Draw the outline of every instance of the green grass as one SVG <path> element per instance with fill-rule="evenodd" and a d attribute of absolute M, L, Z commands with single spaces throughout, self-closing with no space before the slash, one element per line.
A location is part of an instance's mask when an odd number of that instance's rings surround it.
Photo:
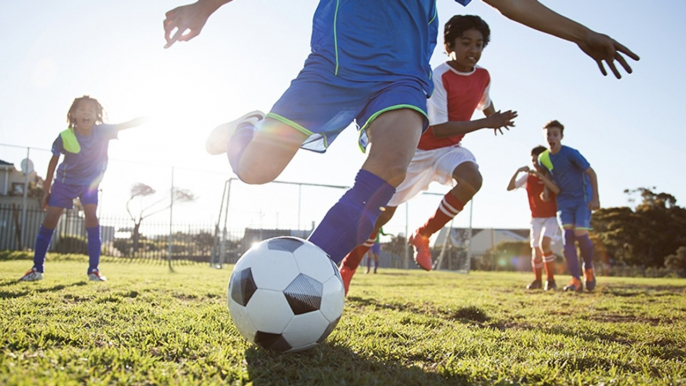
<path fill-rule="evenodd" d="M 468 275 L 440 272 L 385 270 L 376 275 L 359 274 L 354 278 L 341 323 L 324 344 L 303 353 L 282 355 L 255 348 L 244 341 L 232 325 L 226 304 L 226 288 L 231 269 L 217 270 L 201 265 L 179 266 L 173 274 L 163 265 L 105 262 L 100 267 L 110 281 L 103 283 L 86 282 L 86 258 L 48 259 L 45 281 L 21 284 L 15 281 L 30 265 L 30 260 L 0 260 L 0 384 L 123 384 L 127 385 L 202 384 L 461 385 L 555 384 L 686 385 L 686 279 L 632 279 L 600 277 L 598 289 L 591 294 L 528 292 L 522 288 L 530 279 L 530 274 L 473 272 Z M 570 278 L 560 275 L 557 282 L 562 285 Z"/>

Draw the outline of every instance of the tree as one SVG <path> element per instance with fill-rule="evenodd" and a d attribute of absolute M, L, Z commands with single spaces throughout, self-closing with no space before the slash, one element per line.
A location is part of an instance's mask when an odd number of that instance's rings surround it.
<path fill-rule="evenodd" d="M 132 186 L 130 197 L 126 204 L 126 210 L 134 224 L 132 235 L 133 241 L 133 251 L 134 255 L 138 251 L 140 236 L 140 227 L 143 220 L 153 215 L 169 209 L 174 202 L 188 202 L 193 201 L 197 198 L 189 190 L 173 188 L 173 197 L 165 196 L 151 203 L 143 203 L 145 197 L 151 196 L 156 193 L 155 189 L 143 183 L 137 183 Z M 130 205 L 134 199 L 141 201 L 141 209 L 134 215 L 131 210 Z"/>
<path fill-rule="evenodd" d="M 666 256 L 677 250 L 680 246 L 686 245 L 686 209 L 676 206 L 676 198 L 670 194 L 653 192 L 653 188 L 638 188 L 631 190 L 624 190 L 630 197 L 628 202 L 635 203 L 634 194 L 640 194 L 641 201 L 633 210 L 629 207 L 611 208 L 602 209 L 594 213 L 592 225 L 596 233 L 611 256 L 628 265 L 638 265 L 646 267 L 660 267 L 664 266 Z"/>
<path fill-rule="evenodd" d="M 682 246 L 677 249 L 676 253 L 670 255 L 665 258 L 665 267 L 676 272 L 681 276 L 686 276 L 686 246 Z"/>

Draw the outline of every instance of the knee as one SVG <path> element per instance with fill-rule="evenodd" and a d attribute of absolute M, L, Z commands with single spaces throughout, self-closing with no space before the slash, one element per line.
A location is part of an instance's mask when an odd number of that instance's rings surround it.
<path fill-rule="evenodd" d="M 257 169 L 241 165 L 236 172 L 237 177 L 243 182 L 250 185 L 259 185 L 268 183 L 273 181 L 279 176 L 281 171 L 277 171 L 269 168 L 257 170 Z"/>
<path fill-rule="evenodd" d="M 483 179 L 481 174 L 476 167 L 464 170 L 466 169 L 461 170 L 458 174 L 457 169 L 453 176 L 458 183 L 458 184 L 470 190 L 475 195 L 481 188 L 483 183 Z"/>

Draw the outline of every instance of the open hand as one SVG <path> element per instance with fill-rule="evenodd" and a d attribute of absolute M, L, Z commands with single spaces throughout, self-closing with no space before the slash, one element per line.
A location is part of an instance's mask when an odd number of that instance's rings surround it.
<path fill-rule="evenodd" d="M 488 123 L 486 127 L 489 128 L 494 129 L 494 134 L 498 136 L 498 133 L 503 134 L 502 128 L 509 130 L 509 127 L 514 127 L 514 120 L 519 114 L 515 111 L 509 110 L 505 112 L 498 111 L 486 118 Z"/>
<path fill-rule="evenodd" d="M 621 79 L 621 75 L 615 65 L 615 61 L 619 62 L 626 72 L 632 74 L 632 69 L 626 60 L 623 54 L 636 61 L 640 60 L 639 56 L 623 45 L 606 35 L 590 31 L 588 35 L 585 39 L 578 43 L 579 48 L 596 62 L 602 74 L 606 76 L 607 72 L 603 63 L 604 61 L 611 70 L 617 79 Z"/>
<path fill-rule="evenodd" d="M 211 14 L 199 2 L 178 7 L 166 13 L 166 17 L 163 23 L 165 34 L 166 45 L 164 47 L 165 49 L 171 47 L 176 41 L 188 41 L 199 35 L 206 22 Z"/>

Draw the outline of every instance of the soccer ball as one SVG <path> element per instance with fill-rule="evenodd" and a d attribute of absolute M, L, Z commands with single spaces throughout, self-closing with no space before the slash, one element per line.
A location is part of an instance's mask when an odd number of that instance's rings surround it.
<path fill-rule="evenodd" d="M 345 296 L 343 284 L 337 268 L 324 251 L 308 241 L 293 237 L 278 237 L 263 241 L 246 252 L 237 262 L 230 277 L 228 288 L 228 306 L 231 317 L 241 335 L 249 341 L 261 347 L 280 352 L 294 352 L 311 348 L 324 341 L 336 326 L 342 314 Z"/>

